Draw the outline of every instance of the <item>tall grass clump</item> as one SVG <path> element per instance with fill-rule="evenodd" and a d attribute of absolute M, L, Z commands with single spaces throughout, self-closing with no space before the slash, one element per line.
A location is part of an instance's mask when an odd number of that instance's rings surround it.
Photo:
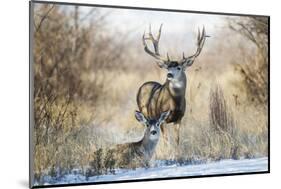
<path fill-rule="evenodd" d="M 210 94 L 209 100 L 210 104 L 209 103 L 210 109 L 210 125 L 213 129 L 215 132 L 224 133 L 229 133 L 229 134 L 233 133 L 233 128 L 235 127 L 234 123 L 234 119 L 232 114 L 227 105 L 227 103 L 222 90 L 218 84 L 213 88 L 211 89 Z"/>
<path fill-rule="evenodd" d="M 210 109 L 209 117 L 211 132 L 210 145 L 213 149 L 214 153 L 219 153 L 221 157 L 215 157 L 218 158 L 232 158 L 233 154 L 232 150 L 233 150 L 235 144 L 234 143 L 234 134 L 235 124 L 233 115 L 227 103 L 222 90 L 219 85 L 218 83 L 217 85 L 210 90 L 209 103 L 209 111 Z M 216 156 L 219 154 L 215 154 L 211 156 Z"/>

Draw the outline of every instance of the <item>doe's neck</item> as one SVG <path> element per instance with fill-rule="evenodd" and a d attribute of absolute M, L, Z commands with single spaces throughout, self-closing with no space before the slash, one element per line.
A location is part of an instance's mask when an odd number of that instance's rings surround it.
<path fill-rule="evenodd" d="M 152 140 L 150 139 L 149 134 L 145 133 L 145 134 L 142 140 L 141 141 L 141 146 L 146 153 L 152 153 L 154 150 L 158 142 L 159 138 Z"/>

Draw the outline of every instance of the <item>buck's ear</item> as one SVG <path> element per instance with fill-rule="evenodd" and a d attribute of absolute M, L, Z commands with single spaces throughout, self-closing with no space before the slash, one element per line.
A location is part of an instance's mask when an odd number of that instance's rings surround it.
<path fill-rule="evenodd" d="M 182 65 L 184 69 L 184 70 L 188 67 L 192 65 L 194 61 L 194 59 L 187 59 L 186 61 L 182 63 Z"/>
<path fill-rule="evenodd" d="M 164 68 L 167 69 L 169 67 L 162 61 L 156 61 L 156 62 L 160 68 Z"/>
<path fill-rule="evenodd" d="M 161 124 L 167 119 L 170 114 L 170 111 L 165 111 L 167 112 L 162 112 L 159 119 L 159 123 Z"/>
<path fill-rule="evenodd" d="M 145 125 L 146 125 L 147 120 L 146 119 L 144 115 L 140 112 L 139 111 L 135 111 L 135 118 L 141 123 Z"/>

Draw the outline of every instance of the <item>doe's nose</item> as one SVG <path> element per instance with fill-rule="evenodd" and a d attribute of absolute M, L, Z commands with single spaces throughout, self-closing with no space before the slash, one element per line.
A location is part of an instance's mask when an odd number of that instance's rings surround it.
<path fill-rule="evenodd" d="M 152 132 L 151 130 L 151 134 L 154 135 L 157 133 L 154 129 Z"/>

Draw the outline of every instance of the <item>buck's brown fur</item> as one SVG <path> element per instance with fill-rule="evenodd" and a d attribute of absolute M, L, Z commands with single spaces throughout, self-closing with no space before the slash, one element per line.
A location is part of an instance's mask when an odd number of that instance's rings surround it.
<path fill-rule="evenodd" d="M 170 111 L 170 114 L 166 121 L 168 123 L 174 122 L 179 123 L 184 115 L 186 106 L 185 99 L 185 79 L 183 80 L 184 85 L 180 88 L 173 87 L 173 82 L 168 80 L 162 85 L 156 82 L 151 81 L 143 84 L 140 88 L 137 95 L 137 103 L 140 111 L 148 118 L 153 117 L 159 117 L 160 113 L 164 111 Z M 185 75 L 181 77 L 185 77 Z"/>
<path fill-rule="evenodd" d="M 176 135 L 177 144 L 179 144 L 179 124 L 184 115 L 186 106 L 185 98 L 186 84 L 186 80 L 185 69 L 193 64 L 195 59 L 201 52 L 204 45 L 206 36 L 205 34 L 205 30 L 203 27 L 202 33 L 198 30 L 197 44 L 197 48 L 196 53 L 188 57 L 185 57 L 183 52 L 183 58 L 178 61 L 171 61 L 167 52 L 167 57 L 161 56 L 159 50 L 159 42 L 161 34 L 162 24 L 156 37 L 153 36 L 151 32 L 151 28 L 150 26 L 148 36 L 144 32 L 143 39 L 144 51 L 148 54 L 156 59 L 157 63 L 160 68 L 164 68 L 168 70 L 167 78 L 166 82 L 162 85 L 156 82 L 151 81 L 143 84 L 139 89 L 137 96 L 137 102 L 139 109 L 146 117 L 151 118 L 149 117 L 157 118 L 161 112 L 166 111 L 170 111 L 170 114 L 166 121 L 168 123 L 175 123 L 178 125 L 174 128 L 176 129 L 177 137 Z M 151 50 L 149 48 L 146 41 L 150 41 L 154 48 L 154 52 Z M 165 130 L 161 127 L 162 133 Z"/>

